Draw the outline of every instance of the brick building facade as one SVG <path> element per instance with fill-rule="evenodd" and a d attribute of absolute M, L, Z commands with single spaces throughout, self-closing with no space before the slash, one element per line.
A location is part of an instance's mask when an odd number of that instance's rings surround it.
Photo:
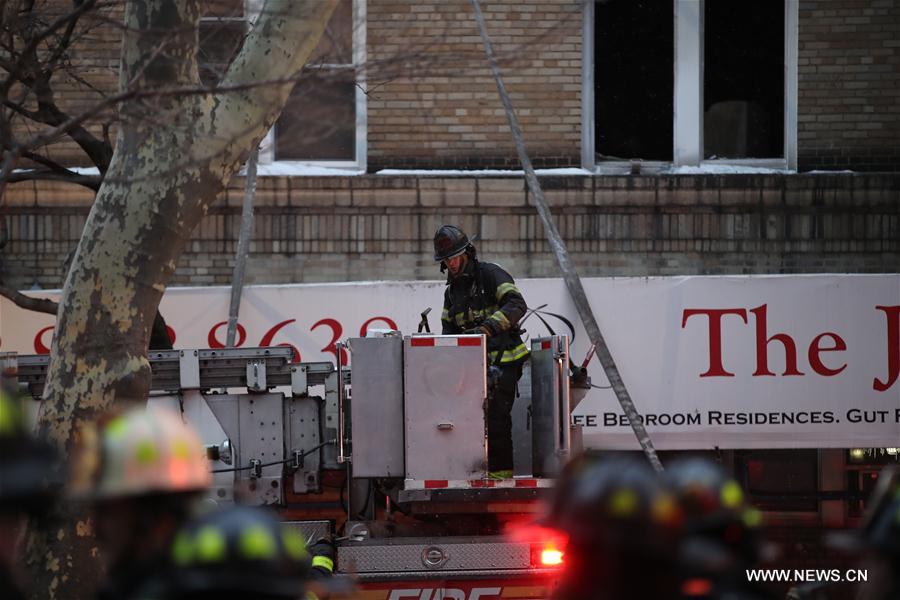
<path fill-rule="evenodd" d="M 373 173 L 382 168 L 511 168 L 518 163 L 468 1 L 346 0 L 319 55 L 321 61 L 366 65 L 359 71 L 357 101 L 344 113 L 322 113 L 316 117 L 356 118 L 357 150 L 353 162 Z M 602 72 L 612 51 L 640 58 L 641 24 L 653 20 L 680 44 L 706 43 L 708 57 L 667 53 L 651 59 L 667 72 L 696 71 L 702 89 L 688 89 L 689 102 L 700 102 L 715 91 L 710 89 L 716 55 L 716 34 L 725 35 L 741 29 L 740 14 L 717 22 L 714 14 L 678 16 L 697 2 L 677 0 L 674 26 L 668 8 L 660 14 L 605 14 L 593 4 L 569 0 L 497 0 L 483 3 L 486 22 L 533 161 L 539 167 L 585 167 L 591 170 L 611 164 L 601 158 L 593 140 L 609 93 L 635 111 L 625 120 L 646 121 L 644 98 L 655 91 L 671 122 L 678 109 L 705 111 L 708 122 L 714 122 L 711 106 L 680 105 L 671 96 L 686 93 L 679 80 L 649 80 L 639 74 L 608 90 Z M 785 71 L 781 108 L 787 140 L 770 155 L 749 158 L 778 159 L 799 170 L 897 171 L 900 166 L 900 42 L 900 6 L 891 0 L 785 0 L 782 20 L 770 45 L 778 64 L 753 67 L 749 60 L 763 36 L 751 36 L 744 54 L 736 54 L 721 70 L 739 72 L 730 84 Z M 86 110 L 117 85 L 121 7 L 113 3 L 72 46 L 70 66 L 53 79 L 58 103 L 71 115 Z M 50 149 L 51 154 L 68 165 L 89 166 L 75 145 L 63 143 Z M 201 62 L 230 51 L 208 47 L 220 43 L 212 28 L 201 30 Z M 658 131 L 664 146 L 679 145 L 677 124 L 673 135 L 670 122 Z M 681 32 L 697 25 L 706 39 L 685 39 Z M 353 100 L 333 82 L 334 104 Z M 237 5 L 236 11 L 245 16 L 244 0 L 221 0 L 213 5 Z M 100 133 L 107 116 L 87 120 L 90 130 Z M 603 28 L 607 18 L 632 19 Z M 734 95 L 749 101 L 753 93 L 742 89 Z M 625 159 L 648 157 L 637 151 Z M 624 30 L 615 38 L 607 29 Z M 310 110 L 301 100 L 297 109 Z"/>
<path fill-rule="evenodd" d="M 541 179 L 576 261 L 586 275 L 619 275 L 897 271 L 900 92 L 898 79 L 900 8 L 892 1 L 785 2 L 785 47 L 797 43 L 796 148 L 800 169 L 855 169 L 857 174 L 660 175 L 612 176 L 603 173 L 632 167 L 595 161 L 579 176 Z M 432 231 L 442 222 L 457 222 L 481 235 L 483 250 L 523 276 L 553 276 L 556 271 L 521 178 L 461 175 L 450 177 L 411 174 L 320 177 L 261 177 L 257 201 L 258 213 L 248 275 L 249 282 L 282 282 L 435 277 L 428 255 Z M 518 163 L 468 1 L 345 0 L 342 19 L 356 19 L 352 28 L 332 26 L 340 55 L 340 32 L 367 66 L 365 110 L 362 162 L 371 172 L 382 167 L 459 168 L 513 167 Z M 559 0 L 485 2 L 485 18 L 533 159 L 538 166 L 576 166 L 583 164 L 591 96 L 601 97 L 586 85 L 604 56 L 595 53 L 604 15 L 590 13 L 595 6 Z M 10 225 L 11 239 L 2 256 L 5 280 L 23 287 L 57 287 L 62 283 L 64 258 L 75 244 L 93 197 L 90 190 L 54 182 L 24 182 L 9 187 L 0 210 Z M 243 182 L 239 177 L 202 223 L 179 265 L 174 284 L 226 284 L 230 278 Z M 100 90 L 114 86 L 118 55 L 117 20 L 122 7 L 112 6 L 106 18 L 75 43 L 72 60 L 80 75 Z M 61 76 L 56 88 L 59 104 L 74 113 L 96 100 L 97 93 Z M 71 165 L 86 165 L 73 146 L 60 145 L 57 158 Z M 620 90 L 630 101 L 648 90 L 641 86 Z"/>

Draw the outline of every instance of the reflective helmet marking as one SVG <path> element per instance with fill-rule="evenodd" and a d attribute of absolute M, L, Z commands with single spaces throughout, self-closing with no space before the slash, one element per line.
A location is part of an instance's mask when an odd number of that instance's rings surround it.
<path fill-rule="evenodd" d="M 609 501 L 609 508 L 612 515 L 620 517 L 628 516 L 634 514 L 638 507 L 639 499 L 637 495 L 633 490 L 627 489 L 620 489 L 613 493 Z"/>
<path fill-rule="evenodd" d="M 216 562 L 223 561 L 227 555 L 227 542 L 224 533 L 214 526 L 207 526 L 202 528 L 197 532 L 196 541 L 196 557 L 199 562 Z"/>
<path fill-rule="evenodd" d="M 177 439 L 173 444 L 172 449 L 172 453 L 174 457 L 179 459 L 186 460 L 190 458 L 190 449 L 188 443 L 182 439 Z"/>
<path fill-rule="evenodd" d="M 19 408 L 14 401 L 13 401 L 4 394 L 0 392 L 0 436 L 11 436 L 22 429 L 22 423 L 23 419 Z"/>
<path fill-rule="evenodd" d="M 277 543 L 268 529 L 260 525 L 254 525 L 241 532 L 239 543 L 239 551 L 244 558 L 251 559 L 274 559 L 277 555 Z"/>
<path fill-rule="evenodd" d="M 159 456 L 159 455 L 156 449 L 150 441 L 144 440 L 137 445 L 135 456 L 136 460 L 144 465 L 156 462 Z"/>
<path fill-rule="evenodd" d="M 762 523 L 762 513 L 758 510 L 754 508 L 747 508 L 743 513 L 742 517 L 745 525 L 750 528 L 755 528 L 759 527 Z"/>
<path fill-rule="evenodd" d="M 660 493 L 659 497 L 654 500 L 651 509 L 651 514 L 654 520 L 661 523 L 668 523 L 678 518 L 679 514 L 678 508 L 674 498 L 670 495 L 665 493 Z"/>
<path fill-rule="evenodd" d="M 305 541 L 301 535 L 294 529 L 287 528 L 283 533 L 282 538 L 283 543 L 286 553 L 292 558 L 296 560 L 304 560 L 308 555 Z"/>
<path fill-rule="evenodd" d="M 127 433 L 127 420 L 122 416 L 117 416 L 109 421 L 106 425 L 105 430 L 106 434 L 111 438 L 120 438 Z"/>
<path fill-rule="evenodd" d="M 171 552 L 171 556 L 174 563 L 180 566 L 184 566 L 193 561 L 194 549 L 192 541 L 190 537 L 186 532 L 183 531 L 178 533 L 174 540 Z"/>
<path fill-rule="evenodd" d="M 739 507 L 743 502 L 743 492 L 739 484 L 735 481 L 732 480 L 727 482 L 722 486 L 721 493 L 721 498 L 723 505 L 727 508 L 733 509 Z"/>

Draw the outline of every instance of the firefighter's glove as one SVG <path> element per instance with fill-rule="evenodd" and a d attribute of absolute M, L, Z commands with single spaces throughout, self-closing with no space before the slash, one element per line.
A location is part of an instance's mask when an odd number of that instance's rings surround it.
<path fill-rule="evenodd" d="M 462 333 L 466 334 L 483 335 L 489 337 L 492 335 L 492 331 L 490 327 L 485 324 L 466 330 Z"/>
<path fill-rule="evenodd" d="M 330 539 L 322 538 L 309 547 L 309 551 L 312 556 L 312 569 L 314 578 L 326 578 L 331 576 L 334 570 L 335 548 L 334 544 Z"/>

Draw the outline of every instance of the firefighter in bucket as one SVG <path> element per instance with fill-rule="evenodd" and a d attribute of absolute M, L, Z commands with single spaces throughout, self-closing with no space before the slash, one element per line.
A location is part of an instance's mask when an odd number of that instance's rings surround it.
<path fill-rule="evenodd" d="M 498 265 L 477 260 L 476 250 L 468 236 L 460 228 L 450 225 L 442 225 L 434 235 L 434 261 L 441 263 L 441 272 L 447 271 L 448 275 L 441 320 L 443 334 L 484 334 L 487 339 L 488 360 L 493 376 L 487 416 L 489 453 L 488 468 L 494 478 L 512 478 L 513 461 L 511 412 L 517 392 L 517 386 L 528 351 L 522 339 L 518 324 L 528 310 L 525 301 L 511 276 Z"/>

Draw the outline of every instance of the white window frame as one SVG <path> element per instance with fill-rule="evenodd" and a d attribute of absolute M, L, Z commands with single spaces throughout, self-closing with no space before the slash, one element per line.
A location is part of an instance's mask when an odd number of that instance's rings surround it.
<path fill-rule="evenodd" d="M 364 172 L 367 167 L 367 92 L 366 78 L 367 44 L 366 30 L 367 16 L 367 0 L 352 0 L 352 18 L 353 22 L 352 43 L 352 65 L 356 72 L 355 103 L 356 122 L 355 127 L 355 156 L 353 160 L 312 160 L 304 161 L 275 159 L 275 126 L 271 128 L 260 142 L 258 160 L 259 165 L 275 165 L 289 170 L 293 166 L 299 167 L 312 166 L 359 170 Z M 244 0 L 245 18 L 251 28 L 261 13 L 265 0 Z M 327 67 L 347 66 L 326 64 Z"/>
<path fill-rule="evenodd" d="M 784 75 L 784 158 L 719 159 L 703 160 L 703 80 L 704 0 L 673 0 L 675 39 L 673 123 L 673 161 L 643 161 L 640 166 L 642 172 L 657 172 L 672 166 L 737 165 L 789 170 L 797 169 L 798 52 L 798 17 L 799 0 L 785 0 Z M 582 167 L 597 173 L 621 174 L 632 172 L 631 162 L 596 162 L 595 153 L 594 82 L 594 53 L 595 15 L 593 2 L 585 2 L 583 12 L 582 45 L 582 128 L 581 151 Z"/>

